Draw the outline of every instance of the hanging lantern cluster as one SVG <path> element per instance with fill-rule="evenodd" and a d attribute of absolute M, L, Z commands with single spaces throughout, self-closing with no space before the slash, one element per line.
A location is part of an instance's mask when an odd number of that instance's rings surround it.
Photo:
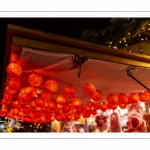
<path fill-rule="evenodd" d="M 142 93 L 131 93 L 129 96 L 124 93 L 116 94 L 111 93 L 107 95 L 106 100 L 102 100 L 103 96 L 101 91 L 96 89 L 96 87 L 91 83 L 86 83 L 83 87 L 83 92 L 89 99 L 86 104 L 83 104 L 82 98 L 76 96 L 76 89 L 74 86 L 70 85 L 65 86 L 62 93 L 55 93 L 59 90 L 59 85 L 57 81 L 53 79 L 47 79 L 46 82 L 40 74 L 34 72 L 28 76 L 28 87 L 22 87 L 21 81 L 19 77 L 21 76 L 23 70 L 21 66 L 17 63 L 18 59 L 18 56 L 14 54 L 11 58 L 10 63 L 7 67 L 6 71 L 7 71 L 8 75 L 6 83 L 6 87 L 3 96 L 3 98 L 0 103 L 1 103 L 0 116 L 5 116 L 8 118 L 18 119 L 24 122 L 39 123 L 47 123 L 51 122 L 55 120 L 59 121 L 64 120 L 70 121 L 73 120 L 78 120 L 81 116 L 87 118 L 92 115 L 96 115 L 98 110 L 105 111 L 109 109 L 115 110 L 118 106 L 119 107 L 124 110 L 127 106 L 127 105 L 136 103 L 140 101 L 145 102 L 150 99 L 150 92 L 146 91 Z M 37 90 L 40 86 L 44 87 L 42 92 L 38 94 Z M 54 100 L 53 94 L 58 94 Z"/>

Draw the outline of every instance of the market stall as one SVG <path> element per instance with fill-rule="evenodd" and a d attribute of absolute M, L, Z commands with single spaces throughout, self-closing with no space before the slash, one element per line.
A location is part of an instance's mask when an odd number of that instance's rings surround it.
<path fill-rule="evenodd" d="M 51 132 L 147 132 L 147 128 L 146 121 L 148 117 L 142 118 L 145 114 L 148 116 L 149 108 L 150 92 L 149 93 L 150 81 L 149 77 L 150 71 L 150 56 L 121 51 L 107 47 L 77 40 L 32 30 L 20 27 L 9 25 L 7 35 L 7 42 L 3 76 L 3 82 L 1 90 L 1 105 L 0 116 L 6 119 L 5 120 L 11 119 L 32 125 L 36 130 L 46 124 L 51 126 Z M 17 128 L 22 127 L 19 123 Z M 9 126 L 12 130 L 14 126 Z"/>

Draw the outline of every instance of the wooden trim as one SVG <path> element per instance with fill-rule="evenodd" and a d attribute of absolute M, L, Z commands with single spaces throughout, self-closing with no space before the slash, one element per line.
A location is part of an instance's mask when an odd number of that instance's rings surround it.
<path fill-rule="evenodd" d="M 70 47 L 59 45 L 54 44 L 50 43 L 42 42 L 34 40 L 27 39 L 18 37 L 13 37 L 12 42 L 12 44 L 16 45 L 23 46 L 36 49 L 39 50 L 43 50 L 52 52 L 61 53 L 71 54 L 76 55 L 80 55 L 93 59 L 101 60 L 116 63 L 128 65 L 131 65 L 143 67 L 147 67 L 150 68 L 150 59 L 146 59 L 149 61 L 143 61 L 143 57 L 141 57 L 141 60 L 132 59 L 131 59 L 124 57 L 119 57 L 114 55 L 110 55 L 98 52 L 91 51 L 87 50 L 79 49 L 71 47 Z M 140 57 L 138 58 L 140 59 Z"/>

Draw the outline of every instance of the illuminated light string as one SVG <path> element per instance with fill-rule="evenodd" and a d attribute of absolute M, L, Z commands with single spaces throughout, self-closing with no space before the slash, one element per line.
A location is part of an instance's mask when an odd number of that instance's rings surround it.
<path fill-rule="evenodd" d="M 90 113 L 95 114 L 95 113 L 93 106 L 94 102 L 96 103 L 97 101 L 100 104 L 100 105 L 98 105 L 96 105 L 98 109 L 102 109 L 102 111 L 106 111 L 108 109 L 113 109 L 113 110 L 117 108 L 118 104 L 117 103 L 117 96 L 113 94 L 111 93 L 113 92 L 108 92 L 110 93 L 109 95 L 109 99 L 108 98 L 108 96 L 105 104 L 105 101 L 104 103 L 102 96 L 100 100 L 96 101 L 95 100 L 92 104 L 92 102 L 87 102 L 84 109 L 83 116 L 86 118 L 90 117 Z M 96 90 L 95 86 L 89 83 L 85 84 L 84 87 L 79 86 L 79 87 L 83 89 L 83 92 L 88 95 L 84 98 L 89 98 L 91 101 L 91 96 L 92 92 Z M 59 107 L 56 111 L 56 109 L 52 110 L 54 111 L 56 116 L 55 117 L 56 120 L 58 121 L 62 120 L 62 116 L 60 116 L 59 108 L 61 109 L 61 107 Z M 131 97 L 130 95 L 130 98 L 131 102 L 135 102 L 134 103 L 139 101 L 139 97 L 134 93 L 133 92 Z M 66 117 L 68 117 L 69 120 L 70 118 L 69 113 L 65 113 Z M 5 115 L 6 111 L 6 109 L 5 111 L 3 107 L 1 110 L 2 113 L 2 109 Z M 75 111 L 73 107 L 72 109 L 70 110 L 75 112 L 74 113 L 76 112 L 76 109 Z M 66 83 L 68 82 L 63 82 L 59 80 L 60 82 L 69 84 L 70 85 L 72 84 Z M 10 99 L 11 105 L 13 102 L 11 100 L 13 99 Z M 26 110 L 26 111 L 28 115 L 29 110 Z M 62 93 L 58 93 L 54 92 L 57 94 L 61 94 L 62 96 Z M 86 85 L 87 90 L 86 88 L 85 90 L 84 88 L 85 86 Z M 46 110 L 39 110 L 44 112 Z M 38 74 L 40 74 L 34 71 L 33 72 Z M 16 111 L 19 111 L 17 110 L 15 111 L 14 112 L 18 114 Z M 47 76 L 45 76 L 48 78 L 51 78 Z M 87 93 L 85 93 L 84 89 L 85 91 L 86 90 Z M 26 105 L 30 105 L 28 104 L 26 103 Z M 46 90 L 42 88 L 41 88 L 41 89 Z M 108 104 L 108 100 L 110 101 L 109 102 Z M 92 88 L 92 89 L 89 88 L 93 87 Z M 28 119 L 25 120 L 28 121 Z M 20 77 L 15 77 L 18 78 Z M 43 122 L 43 117 L 42 120 Z M 26 82 L 25 80 L 24 82 Z M 79 85 L 75 85 L 77 86 Z M 41 87 L 37 87 L 39 88 Z M 117 91 L 116 93 L 118 93 Z M 100 106 L 101 105 L 101 108 L 100 107 Z M 51 110 L 50 112 L 52 112 Z M 57 110 L 57 114 L 56 112 Z M 89 112 L 90 111 L 92 112 Z"/>

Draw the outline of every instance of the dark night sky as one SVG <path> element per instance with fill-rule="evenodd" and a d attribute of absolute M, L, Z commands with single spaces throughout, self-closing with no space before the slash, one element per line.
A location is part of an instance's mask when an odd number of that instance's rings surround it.
<path fill-rule="evenodd" d="M 55 34 L 69 37 L 78 39 L 81 35 L 82 31 L 85 29 L 99 29 L 99 30 L 104 28 L 107 26 L 110 19 L 111 18 L 0 18 L 0 67 L 1 73 L 3 70 L 3 66 L 5 51 L 6 38 L 7 26 L 8 24 L 12 24 L 28 28 L 38 30 Z M 1 84 L 2 76 L 2 72 L 0 75 L 0 86 Z"/>

